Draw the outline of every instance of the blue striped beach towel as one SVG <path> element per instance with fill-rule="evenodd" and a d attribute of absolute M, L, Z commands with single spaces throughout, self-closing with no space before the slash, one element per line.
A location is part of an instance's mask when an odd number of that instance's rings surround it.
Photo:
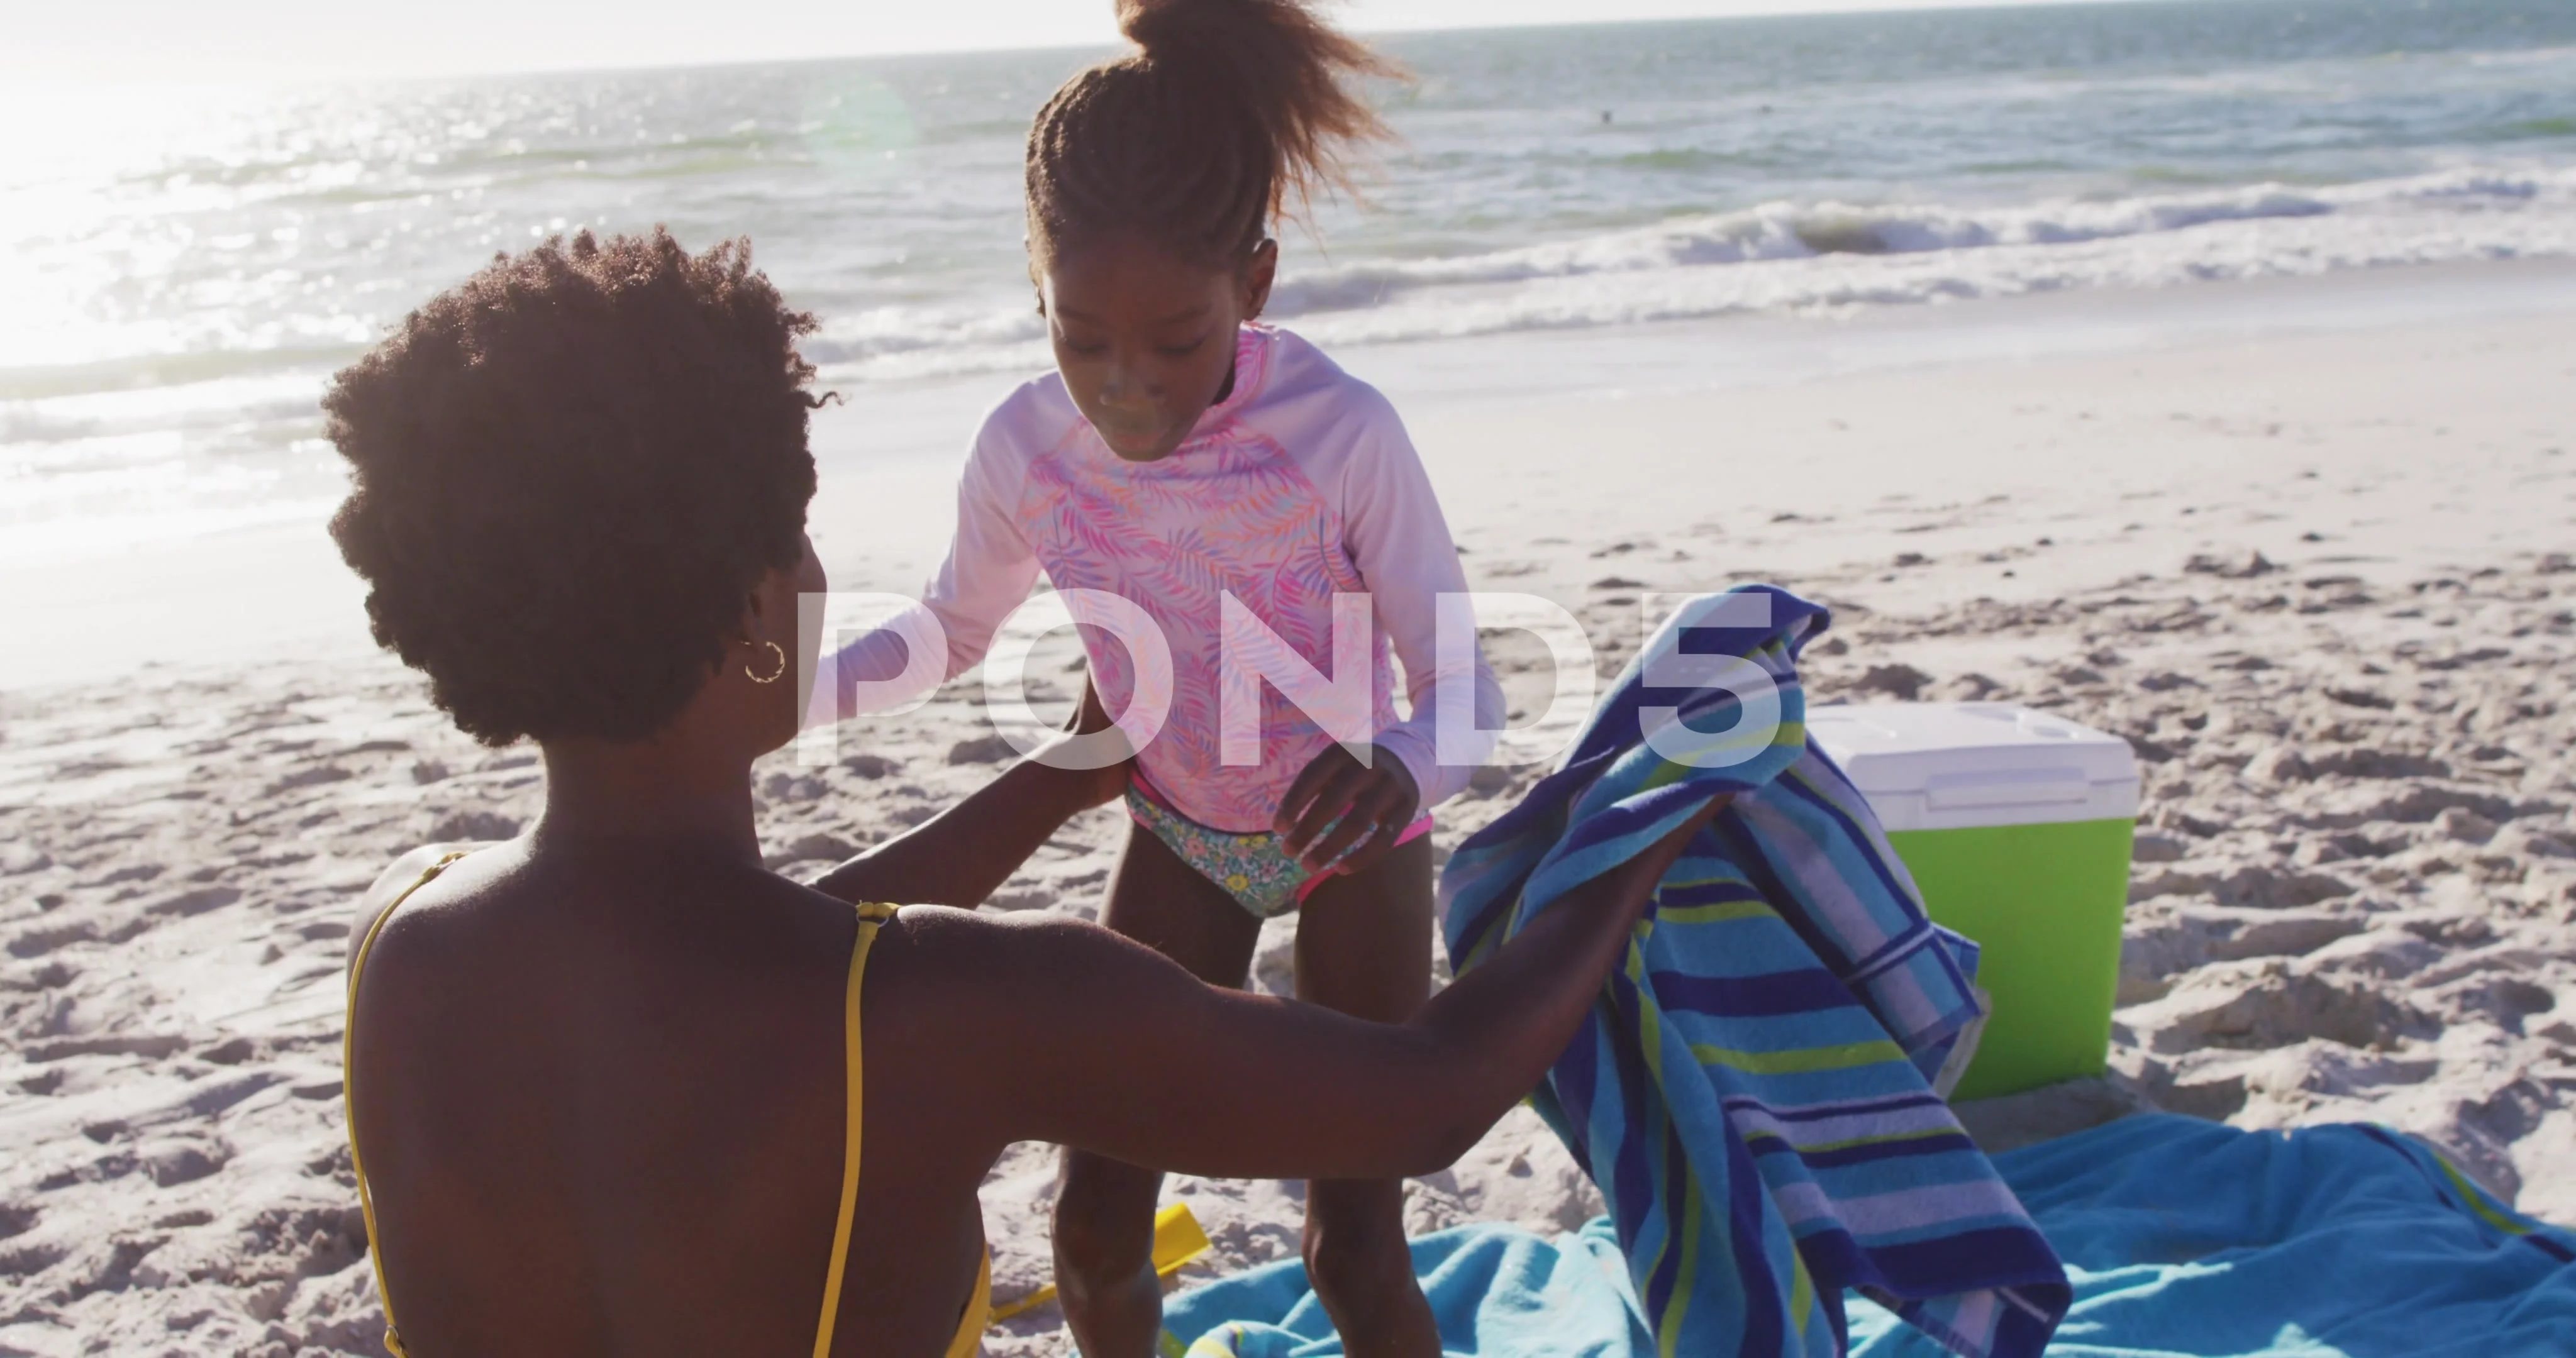
<path fill-rule="evenodd" d="M 1995 1165 L 2063 1253 L 2076 1300 L 2048 1348 L 2052 1358 L 2567 1358 L 2576 1348 L 2576 1234 L 2515 1213 L 2429 1146 L 2384 1127 L 2334 1124 L 2285 1132 L 2241 1130 L 2171 1114 L 2137 1116 L 1995 1157 Z M 1414 1239 L 1413 1262 L 1449 1358 L 1648 1358 L 1657 1348 L 1643 1323 L 1618 1236 L 1606 1217 L 1552 1240 L 1485 1222 Z M 1294 1256 L 1186 1291 L 1167 1301 L 1163 1358 L 1339 1358 L 1345 1350 Z M 1862 1299 L 1851 1303 L 1852 1351 L 1863 1358 L 1940 1358 L 1932 1339 Z"/>
<path fill-rule="evenodd" d="M 1982 1358 L 2038 1354 L 2071 1301 L 2064 1272 L 2045 1238 L 1951 1114 L 1940 1092 L 1968 1056 L 1985 1009 L 1970 979 L 1975 950 L 1928 922 L 1912 882 L 1859 793 L 1805 736 L 1795 654 L 1828 624 L 1824 609 L 1758 585 L 1693 600 L 1640 651 L 1568 757 L 1515 808 L 1457 849 L 1441 876 L 1446 939 L 1455 970 L 1468 971 L 1564 892 L 1634 855 L 1722 793 L 1737 798 L 1671 869 L 1598 1006 L 1531 1100 L 1604 1191 L 1647 1323 L 1664 1358 L 1828 1354 L 1847 1346 L 1842 1291 L 1855 1288 L 1956 1353 Z"/>

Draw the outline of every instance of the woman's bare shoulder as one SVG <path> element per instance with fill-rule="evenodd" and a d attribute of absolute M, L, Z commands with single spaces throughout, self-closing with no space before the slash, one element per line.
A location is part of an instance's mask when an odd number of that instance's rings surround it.
<path fill-rule="evenodd" d="M 1025 1040 L 1028 1026 L 1050 1013 L 1062 971 L 1097 969 L 1100 940 L 1123 945 L 1125 940 L 1073 917 L 1041 912 L 1005 913 L 936 906 L 905 906 L 881 927 L 869 965 L 871 988 L 883 983 L 890 995 L 900 995 L 901 1023 L 921 1022 L 941 1031 L 1016 1032 Z"/>
<path fill-rule="evenodd" d="M 1037 911 L 1008 913 L 930 905 L 906 905 L 883 926 L 879 945 L 904 958 L 903 965 L 946 987 L 965 985 L 977 990 L 1008 989 L 1026 982 L 1028 971 L 1078 963 L 1093 958 L 1102 947 L 1123 950 L 1137 946 L 1103 928 L 1069 915 Z"/>
<path fill-rule="evenodd" d="M 381 916 L 429 876 L 433 868 L 450 859 L 491 847 L 490 842 L 454 842 L 423 845 L 398 857 L 372 881 L 359 898 L 349 937 L 350 964 Z"/>
<path fill-rule="evenodd" d="M 931 906 L 908 906 L 884 926 L 869 965 L 872 989 L 882 981 L 899 996 L 897 1023 L 949 1034 L 952 1042 L 1001 1044 L 993 1058 L 1050 1050 L 1073 1034 L 1095 1034 L 1135 1023 L 1148 1014 L 1166 1017 L 1214 994 L 1165 957 L 1124 936 L 1070 915 L 1047 912 L 983 912 Z"/>

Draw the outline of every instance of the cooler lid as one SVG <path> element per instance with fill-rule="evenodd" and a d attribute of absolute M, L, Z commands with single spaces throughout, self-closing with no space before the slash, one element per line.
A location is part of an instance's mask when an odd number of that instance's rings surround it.
<path fill-rule="evenodd" d="M 2124 739 L 2053 714 L 2013 704 L 1923 702 L 1812 707 L 1805 714 L 1809 734 L 1886 816 L 1897 799 L 1915 799 L 1909 821 L 1928 814 L 1941 823 L 2005 823 L 2067 819 L 2097 814 L 2106 804 L 2134 808 L 2137 773 L 2133 753 Z"/>

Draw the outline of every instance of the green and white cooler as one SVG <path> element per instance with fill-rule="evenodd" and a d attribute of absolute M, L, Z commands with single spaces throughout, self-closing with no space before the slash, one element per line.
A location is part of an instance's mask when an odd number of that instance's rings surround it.
<path fill-rule="evenodd" d="M 2139 783 L 2133 753 L 2123 739 L 2044 712 L 2003 703 L 1895 703 L 1811 708 L 1808 731 L 1866 796 L 1923 894 L 1930 918 L 1975 940 L 1981 949 L 1978 983 L 1993 1003 L 1977 1052 L 1952 1097 L 1975 1100 L 2103 1071 L 2116 989 Z"/>

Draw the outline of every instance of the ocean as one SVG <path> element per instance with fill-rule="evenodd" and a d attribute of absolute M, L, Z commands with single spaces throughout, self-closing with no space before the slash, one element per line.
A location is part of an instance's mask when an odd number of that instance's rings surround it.
<path fill-rule="evenodd" d="M 1362 204 L 1326 204 L 1310 234 L 1291 228 L 1273 316 L 1330 347 L 1748 315 L 1822 316 L 2042 292 L 2196 284 L 2452 261 L 2576 256 L 2576 5 L 2560 0 L 2166 0 L 2162 2 L 1411 34 L 1381 40 L 1418 78 L 1380 92 L 1397 131 Z M 429 295 L 501 252 L 574 230 L 670 229 L 692 247 L 742 235 L 791 299 L 823 318 L 806 352 L 844 390 L 1037 371 L 1046 361 L 1021 249 L 1020 148 L 1028 117 L 1060 79 L 1102 53 L 1061 50 L 319 87 L 0 95 L 0 562 L 320 517 L 341 487 L 315 404 L 325 380 Z"/>

